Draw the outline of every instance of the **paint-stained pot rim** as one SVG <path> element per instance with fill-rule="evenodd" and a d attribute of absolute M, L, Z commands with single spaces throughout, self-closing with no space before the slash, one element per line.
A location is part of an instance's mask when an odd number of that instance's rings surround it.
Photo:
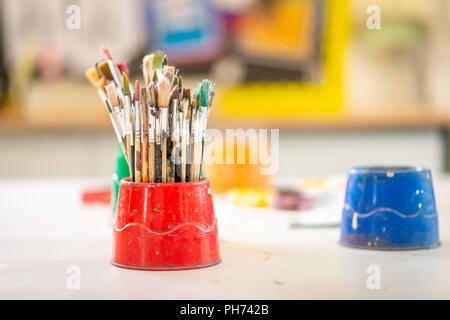
<path fill-rule="evenodd" d="M 176 271 L 189 270 L 198 269 L 216 266 L 222 262 L 221 258 L 212 261 L 207 263 L 195 265 L 177 266 L 148 266 L 130 265 L 122 264 L 112 261 L 111 262 L 112 265 L 118 267 L 126 269 L 144 271 Z"/>
<path fill-rule="evenodd" d="M 350 174 L 369 173 L 381 174 L 394 173 L 420 172 L 428 171 L 429 169 L 422 165 L 416 165 L 418 166 L 412 165 L 363 165 L 361 166 L 356 166 L 351 168 L 349 172 Z"/>
<path fill-rule="evenodd" d="M 440 241 L 433 242 L 428 244 L 405 245 L 389 246 L 370 246 L 363 244 L 357 243 L 347 242 L 341 239 L 339 242 L 340 245 L 346 248 L 363 250 L 384 251 L 412 251 L 427 250 L 439 248 L 441 245 Z"/>
<path fill-rule="evenodd" d="M 198 181 L 180 183 L 182 182 L 172 183 L 155 183 L 135 182 L 131 182 L 131 177 L 127 177 L 120 180 L 120 185 L 126 185 L 132 187 L 146 187 L 151 188 L 158 187 L 177 187 L 188 186 L 203 185 L 207 185 L 209 184 L 209 180 L 205 178 L 202 179 Z"/>

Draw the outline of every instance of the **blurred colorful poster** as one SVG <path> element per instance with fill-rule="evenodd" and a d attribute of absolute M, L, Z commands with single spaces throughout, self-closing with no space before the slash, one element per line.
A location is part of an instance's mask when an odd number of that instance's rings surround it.
<path fill-rule="evenodd" d="M 212 1 L 204 0 L 170 0 L 158 1 L 146 0 L 144 4 L 147 29 L 149 34 L 151 49 L 157 48 L 166 52 L 171 62 L 178 65 L 199 63 L 213 60 L 223 51 L 224 45 L 224 32 L 221 17 L 216 10 Z"/>

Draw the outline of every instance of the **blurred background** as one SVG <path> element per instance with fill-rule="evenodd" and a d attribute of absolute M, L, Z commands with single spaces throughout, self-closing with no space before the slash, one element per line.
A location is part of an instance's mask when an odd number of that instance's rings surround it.
<path fill-rule="evenodd" d="M 79 0 L 0 0 L 0 243 L 0 298 L 119 298 L 178 297 L 294 299 L 298 297 L 341 298 L 448 297 L 448 251 L 377 255 L 360 250 L 347 251 L 337 246 L 348 169 L 357 165 L 423 165 L 432 169 L 440 218 L 442 244 L 449 244 L 450 172 L 450 0 Z M 280 161 L 275 176 L 261 175 L 262 164 L 211 165 L 204 168 L 213 188 L 215 213 L 218 220 L 224 263 L 219 269 L 173 274 L 123 273 L 106 268 L 110 260 L 114 201 L 118 189 L 119 147 L 108 115 L 95 89 L 85 77 L 85 71 L 101 58 L 100 44 L 109 46 L 115 61 L 128 62 L 131 80 L 142 79 L 141 63 L 145 54 L 156 49 L 167 52 L 169 63 L 179 67 L 185 87 L 193 88 L 205 77 L 218 84 L 207 126 L 224 132 L 228 129 L 267 129 L 269 142 L 272 129 L 279 129 L 279 146 L 271 145 L 272 156 Z M 66 290 L 68 265 L 83 269 L 83 291 Z M 367 290 L 368 264 L 383 266 L 382 290 Z M 263 143 L 248 138 L 244 150 Z"/>
<path fill-rule="evenodd" d="M 116 60 L 129 62 L 132 80 L 141 77 L 141 58 L 150 50 L 165 50 L 171 64 L 178 66 L 188 87 L 207 77 L 217 82 L 218 95 L 208 124 L 209 128 L 255 128 L 280 129 L 279 170 L 277 177 L 304 178 L 346 173 L 351 166 L 363 164 L 424 164 L 437 173 L 449 172 L 450 89 L 450 2 L 446 0 L 369 0 L 132 0 L 128 1 L 110 0 L 0 0 L 0 177 L 110 177 L 116 164 L 117 144 L 109 119 L 95 91 L 84 77 L 84 71 L 100 57 L 99 44 L 108 44 Z M 367 10 L 372 4 L 379 8 L 380 25 L 376 27 L 373 10 Z M 79 26 L 72 21 L 78 7 L 80 15 Z"/>

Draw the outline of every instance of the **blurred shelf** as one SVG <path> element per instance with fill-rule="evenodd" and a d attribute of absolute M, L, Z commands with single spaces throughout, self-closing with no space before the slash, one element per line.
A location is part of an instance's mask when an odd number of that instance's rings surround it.
<path fill-rule="evenodd" d="M 0 127 L 0 131 L 87 131 L 101 131 L 112 130 L 112 126 L 110 122 L 108 114 L 101 102 L 95 90 L 89 85 L 81 82 L 73 81 L 60 81 L 53 83 L 38 83 L 34 84 L 27 89 L 27 94 L 22 96 L 22 104 L 19 108 L 11 105 L 7 113 L 7 108 L 0 109 Z"/>
<path fill-rule="evenodd" d="M 321 113 L 317 112 L 288 116 L 274 113 L 269 115 L 245 114 L 235 115 L 227 114 L 225 109 L 221 105 L 221 99 L 217 98 L 208 122 L 208 128 L 276 128 L 295 131 L 308 130 L 326 131 L 331 130 L 404 130 L 432 128 L 437 129 L 450 129 L 450 108 L 439 108 L 429 105 L 386 105 L 382 107 L 368 106 L 348 107 L 337 113 Z M 13 111 L 6 112 L 8 108 L 0 108 L 0 132 L 36 132 L 40 131 L 71 132 L 113 132 L 109 117 L 96 92 L 86 81 L 65 80 L 52 83 L 35 83 L 27 89 L 27 94 L 21 97 L 23 101 L 21 107 L 8 109 Z M 185 84 L 192 87 L 199 80 L 187 77 Z M 219 91 L 226 90 L 222 87 Z"/>
<path fill-rule="evenodd" d="M 348 108 L 344 111 L 334 114 L 308 114 L 287 118 L 277 117 L 267 118 L 239 117 L 239 119 L 225 116 L 220 118 L 212 112 L 211 121 L 207 123 L 211 127 L 224 128 L 228 127 L 257 128 L 279 128 L 285 130 L 316 130 L 320 131 L 333 130 L 377 130 L 386 129 L 403 130 L 414 129 L 437 128 L 450 129 L 450 110 L 439 109 L 426 106 L 403 107 L 395 106 L 396 107 L 377 108 L 373 107 L 355 108 Z"/>
<path fill-rule="evenodd" d="M 35 116 L 16 114 L 6 114 L 0 113 L 0 132 L 34 132 L 38 131 L 73 132 L 89 131 L 96 132 L 100 132 L 110 130 L 113 132 L 112 126 L 105 111 L 100 108 L 103 113 L 99 112 L 76 112 L 75 110 L 69 111 L 66 110 L 66 113 L 59 112 L 55 114 L 43 116 Z"/>

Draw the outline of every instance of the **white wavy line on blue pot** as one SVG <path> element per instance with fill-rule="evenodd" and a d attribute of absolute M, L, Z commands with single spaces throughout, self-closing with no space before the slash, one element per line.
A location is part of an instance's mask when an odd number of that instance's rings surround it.
<path fill-rule="evenodd" d="M 127 224 L 121 228 L 117 228 L 116 224 L 113 227 L 115 231 L 120 232 L 127 228 L 131 226 L 139 226 L 145 228 L 148 232 L 161 235 L 172 233 L 174 231 L 185 226 L 191 226 L 195 227 L 204 232 L 209 232 L 213 230 L 216 224 L 217 219 L 215 219 L 213 223 L 210 227 L 206 228 L 203 227 L 198 224 L 193 223 L 189 222 L 179 224 L 176 226 L 166 231 L 161 232 L 152 230 L 144 225 L 140 223 L 135 222 Z"/>
<path fill-rule="evenodd" d="M 355 214 L 359 217 L 360 216 L 367 217 L 373 214 L 377 211 L 386 211 L 397 214 L 399 216 L 406 218 L 413 218 L 417 216 L 422 213 L 425 209 L 426 207 L 419 209 L 416 213 L 407 215 L 400 212 L 394 209 L 386 207 L 382 207 L 374 209 L 371 211 L 366 213 L 362 213 L 358 212 L 351 207 L 348 203 L 345 203 L 344 208 L 352 211 L 353 215 Z"/>

